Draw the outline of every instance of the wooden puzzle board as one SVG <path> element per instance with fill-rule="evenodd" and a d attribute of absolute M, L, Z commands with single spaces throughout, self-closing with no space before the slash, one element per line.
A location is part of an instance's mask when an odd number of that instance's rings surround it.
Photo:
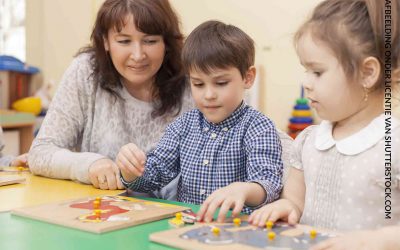
<path fill-rule="evenodd" d="M 313 244 L 334 236 L 326 233 L 319 233 L 315 239 L 311 240 L 305 232 L 311 228 L 309 227 L 300 225 L 296 227 L 292 227 L 285 224 L 282 227 L 277 225 L 271 230 L 277 235 L 273 241 L 269 240 L 267 236 L 268 230 L 254 227 L 244 223 L 239 227 L 235 227 L 232 223 L 227 224 L 199 223 L 198 224 L 181 228 L 154 233 L 150 235 L 150 240 L 159 243 L 180 249 L 195 250 L 258 250 L 262 249 L 267 250 L 273 250 L 308 249 Z M 211 229 L 214 225 L 222 229 L 220 235 L 216 236 L 211 233 Z"/>
<path fill-rule="evenodd" d="M 0 176 L 0 186 L 3 186 L 8 185 L 21 183 L 25 181 L 25 178 L 21 176 L 18 176 L 13 175 L 9 176 Z"/>
<path fill-rule="evenodd" d="M 11 211 L 12 214 L 38 220 L 95 233 L 101 233 L 111 231 L 145 223 L 162 219 L 174 216 L 177 212 L 188 209 L 188 208 L 180 206 L 138 199 L 130 197 L 118 196 L 102 196 L 100 207 L 98 208 L 101 212 L 100 217 L 95 215 L 93 204 L 95 197 L 86 198 L 30 207 L 18 208 Z"/>

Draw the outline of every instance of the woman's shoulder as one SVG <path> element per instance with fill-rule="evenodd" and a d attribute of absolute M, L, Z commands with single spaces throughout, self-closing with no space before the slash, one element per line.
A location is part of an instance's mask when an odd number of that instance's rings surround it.
<path fill-rule="evenodd" d="M 93 62 L 93 54 L 89 52 L 84 52 L 80 53 L 72 59 L 71 66 L 74 67 L 80 68 L 80 69 L 88 71 L 92 71 L 93 65 L 92 60 Z"/>
<path fill-rule="evenodd" d="M 190 86 L 187 86 L 184 91 L 184 92 L 182 96 L 182 106 L 181 111 L 180 113 L 182 114 L 188 111 L 195 109 L 195 104 L 191 93 Z"/>

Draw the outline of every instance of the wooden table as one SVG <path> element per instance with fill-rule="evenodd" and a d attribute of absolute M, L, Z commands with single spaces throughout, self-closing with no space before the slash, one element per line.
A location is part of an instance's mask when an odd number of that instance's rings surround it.
<path fill-rule="evenodd" d="M 14 111 L 6 110 L 0 110 L 0 125 L 4 131 L 11 130 L 17 130 L 19 133 L 19 148 L 20 154 L 28 152 L 30 148 L 33 138 L 35 119 L 35 115 L 28 113 L 23 113 Z"/>
<path fill-rule="evenodd" d="M 67 250 L 72 249 L 76 250 L 93 249 L 98 250 L 119 249 L 123 250 L 128 249 L 153 250 L 170 250 L 174 248 L 150 242 L 149 237 L 151 233 L 169 229 L 168 219 L 148 223 L 102 234 L 95 234 L 48 223 L 17 216 L 13 215 L 8 211 L 14 208 L 42 204 L 50 202 L 103 194 L 114 195 L 125 191 L 119 190 L 113 191 L 96 189 L 90 185 L 86 185 L 66 180 L 60 180 L 31 175 L 29 172 L 23 172 L 15 175 L 25 176 L 27 181 L 23 184 L 18 184 L 0 187 L 0 249 L 37 250 L 51 250 L 55 249 L 62 250 Z M 190 207 L 196 212 L 199 208 L 197 205 L 147 198 L 143 198 L 145 199 Z M 8 175 L 15 174 L 10 172 L 0 171 L 0 175 Z"/>
<path fill-rule="evenodd" d="M 61 201 L 69 199 L 81 198 L 89 196 L 93 196 L 101 194 L 114 195 L 123 192 L 123 190 L 113 190 L 115 191 L 97 189 L 90 185 L 86 185 L 68 180 L 60 180 L 42 177 L 33 175 L 28 171 L 18 173 L 17 168 L 13 167 L 9 167 L 0 172 L 0 175 L 16 175 L 25 177 L 26 179 L 24 183 L 5 186 L 0 186 L 0 212 L 7 211 L 16 208 L 37 205 L 57 201 Z M 6 172 L 8 171 L 16 171 L 14 172 Z"/>

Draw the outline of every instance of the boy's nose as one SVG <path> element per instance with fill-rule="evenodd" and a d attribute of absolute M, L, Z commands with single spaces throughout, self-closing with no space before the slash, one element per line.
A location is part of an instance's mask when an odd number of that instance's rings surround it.
<path fill-rule="evenodd" d="M 215 91 L 211 88 L 207 88 L 205 92 L 205 99 L 215 99 L 216 97 L 217 96 Z"/>

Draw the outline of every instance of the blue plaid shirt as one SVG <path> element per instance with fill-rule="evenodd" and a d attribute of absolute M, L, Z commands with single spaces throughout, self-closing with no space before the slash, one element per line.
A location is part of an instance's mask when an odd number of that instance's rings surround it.
<path fill-rule="evenodd" d="M 234 182 L 254 182 L 259 184 L 265 189 L 267 196 L 265 202 L 258 207 L 278 199 L 282 186 L 282 173 L 281 146 L 279 137 L 274 125 L 268 118 L 243 102 L 240 107 L 225 120 L 218 124 L 209 123 L 199 110 L 195 109 L 184 114 L 167 127 L 166 131 L 155 149 L 148 154 L 143 176 L 130 183 L 121 180 L 127 188 L 137 192 L 149 192 L 161 189 L 181 173 L 178 185 L 177 200 L 187 203 L 201 204 L 213 192 Z M 252 209 L 246 207 L 243 211 L 249 213 Z"/>

